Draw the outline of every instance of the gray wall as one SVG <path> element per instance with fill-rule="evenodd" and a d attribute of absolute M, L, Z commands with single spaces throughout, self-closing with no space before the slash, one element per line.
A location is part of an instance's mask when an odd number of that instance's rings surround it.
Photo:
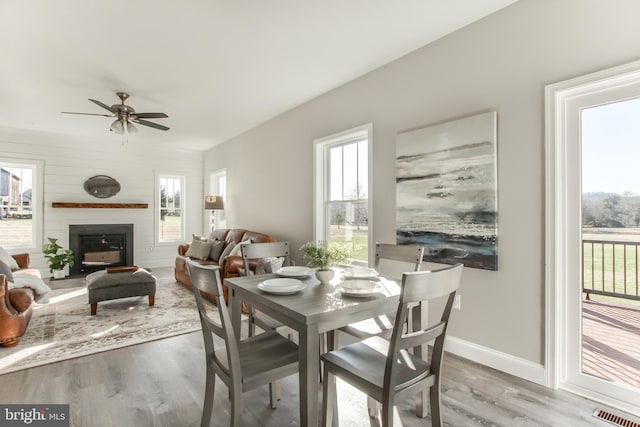
<path fill-rule="evenodd" d="M 212 170 L 228 168 L 228 225 L 270 233 L 292 242 L 294 248 L 312 238 L 312 151 L 314 139 L 369 122 L 373 122 L 374 240 L 395 241 L 395 142 L 397 133 L 490 110 L 498 112 L 499 244 L 499 272 L 466 269 L 462 287 L 462 310 L 455 313 L 450 331 L 453 336 L 536 363 L 544 363 L 544 85 L 639 59 L 640 2 L 633 0 L 523 0 L 463 29 L 280 116 L 207 152 L 204 161 L 204 180 Z"/>

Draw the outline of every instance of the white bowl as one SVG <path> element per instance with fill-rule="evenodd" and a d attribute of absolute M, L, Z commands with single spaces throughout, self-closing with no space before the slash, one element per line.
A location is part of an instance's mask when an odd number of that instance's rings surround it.
<path fill-rule="evenodd" d="M 350 267 L 344 269 L 343 272 L 345 278 L 354 278 L 352 279 L 361 278 L 368 278 L 377 277 L 379 273 L 375 269 L 363 267 Z"/>

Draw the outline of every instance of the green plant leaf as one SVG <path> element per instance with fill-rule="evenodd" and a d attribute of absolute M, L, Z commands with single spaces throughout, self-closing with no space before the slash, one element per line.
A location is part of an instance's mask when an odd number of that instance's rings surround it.
<path fill-rule="evenodd" d="M 308 267 L 316 267 L 320 269 L 326 269 L 346 262 L 353 255 L 353 246 L 345 243 L 320 241 L 316 242 L 306 242 L 300 249 L 303 253 L 303 257 L 308 263 Z"/>
<path fill-rule="evenodd" d="M 48 237 L 49 243 L 43 244 L 43 254 L 49 266 L 49 270 L 52 274 L 54 271 L 64 269 L 65 265 L 74 266 L 74 257 L 72 249 L 65 249 L 56 242 L 59 239 Z"/>

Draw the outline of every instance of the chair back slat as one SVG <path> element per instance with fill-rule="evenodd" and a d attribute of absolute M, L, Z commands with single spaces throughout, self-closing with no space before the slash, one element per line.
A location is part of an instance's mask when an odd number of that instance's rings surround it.
<path fill-rule="evenodd" d="M 226 305 L 221 295 L 223 296 L 219 267 L 204 266 L 187 258 L 187 268 L 193 284 L 192 288 L 195 298 L 201 322 L 206 355 L 213 358 L 215 363 L 230 376 L 237 378 L 242 378 L 238 345 L 232 326 L 230 316 Z M 220 324 L 210 317 L 207 312 L 204 300 L 200 293 L 201 290 L 211 293 L 216 296 L 215 302 L 220 319 Z M 216 353 L 213 338 L 213 334 L 223 339 L 225 346 L 226 360 L 220 360 Z"/>
<path fill-rule="evenodd" d="M 250 270 L 250 260 L 271 257 L 284 257 L 283 266 L 290 266 L 290 259 L 289 242 L 268 242 L 266 243 L 257 243 L 245 244 L 241 246 L 245 275 L 248 275 Z"/>
<path fill-rule="evenodd" d="M 420 345 L 425 344 L 433 340 L 444 333 L 446 325 L 445 322 L 442 321 L 424 330 L 418 331 L 413 332 L 402 335 L 398 346 L 402 349 L 406 349 L 416 347 Z"/>
<path fill-rule="evenodd" d="M 462 263 L 456 265 L 438 270 L 409 273 L 403 274 L 403 287 L 400 299 L 400 303 L 414 303 L 443 297 L 458 289 L 463 267 Z"/>
<path fill-rule="evenodd" d="M 207 329 L 210 329 L 212 333 L 216 335 L 216 336 L 223 337 L 225 333 L 224 330 L 221 325 L 217 323 L 207 315 L 205 314 L 203 317 L 202 312 L 200 312 L 201 316 L 201 322 L 205 322 L 207 325 Z"/>
<path fill-rule="evenodd" d="M 376 263 L 378 263 L 380 259 L 385 259 L 410 263 L 416 264 L 416 269 L 413 271 L 418 271 L 419 267 L 422 262 L 424 252 L 424 248 L 419 246 L 389 244 L 383 243 L 376 243 Z"/>
<path fill-rule="evenodd" d="M 190 259 L 187 259 L 187 269 L 192 282 L 193 287 L 197 288 L 202 291 L 215 296 L 216 301 L 221 294 L 221 290 L 216 285 L 217 281 L 211 279 L 211 275 L 213 274 L 213 270 L 218 270 L 217 266 L 206 267 Z"/>
<path fill-rule="evenodd" d="M 409 271 L 419 271 L 420 269 L 425 248 L 417 246 L 400 245 L 381 243 L 376 243 L 375 263 L 373 267 L 383 276 L 392 279 L 400 279 L 403 273 Z"/>

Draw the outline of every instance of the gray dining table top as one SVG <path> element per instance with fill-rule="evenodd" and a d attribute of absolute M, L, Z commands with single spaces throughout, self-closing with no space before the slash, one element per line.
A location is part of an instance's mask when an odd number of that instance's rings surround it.
<path fill-rule="evenodd" d="M 275 273 L 248 277 L 225 279 L 225 284 L 233 289 L 245 303 L 259 305 L 261 310 L 295 329 L 311 324 L 318 324 L 321 332 L 335 329 L 353 322 L 354 317 L 361 320 L 388 312 L 393 312 L 397 308 L 400 289 L 398 282 L 381 277 L 375 279 L 382 285 L 382 291 L 374 296 L 358 297 L 343 295 L 340 290 L 341 279 L 334 279 L 331 284 L 321 284 L 313 275 L 299 279 L 308 286 L 304 289 L 294 294 L 284 295 L 271 294 L 260 290 L 258 286 L 261 282 L 278 277 Z"/>

